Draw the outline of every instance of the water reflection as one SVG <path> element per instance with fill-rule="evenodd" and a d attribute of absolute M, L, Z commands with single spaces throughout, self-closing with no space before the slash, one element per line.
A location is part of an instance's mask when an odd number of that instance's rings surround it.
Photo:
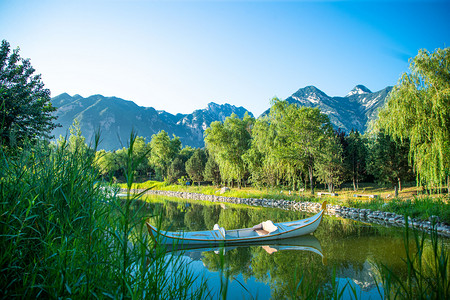
<path fill-rule="evenodd" d="M 230 246 L 223 246 L 207 247 L 195 245 L 169 245 L 165 246 L 166 252 L 175 255 L 181 255 L 190 257 L 194 260 L 200 260 L 201 256 L 200 254 L 204 252 L 210 252 L 212 251 L 217 254 L 221 253 L 224 255 L 237 248 L 260 247 L 269 254 L 281 251 L 307 251 L 321 255 L 325 265 L 326 259 L 322 251 L 322 248 L 319 241 L 315 236 L 309 235 L 298 237 L 280 240 L 261 242 L 243 243 Z"/>
<path fill-rule="evenodd" d="M 223 274 L 230 283 L 228 297 L 250 298 L 258 294 L 258 299 L 271 298 L 307 298 L 318 291 L 325 295 L 336 283 L 343 287 L 349 281 L 359 297 L 376 299 L 381 298 L 375 283 L 381 281 L 379 265 L 383 264 L 393 269 L 400 278 L 406 278 L 407 270 L 403 260 L 406 255 L 402 229 L 385 227 L 332 217 L 325 217 L 314 236 L 307 236 L 289 240 L 282 240 L 274 243 L 254 244 L 229 247 L 168 249 L 171 255 L 180 255 L 196 265 L 197 272 L 204 272 L 208 274 L 211 289 L 218 291 L 223 283 L 219 280 Z M 181 230 L 193 231 L 200 230 L 211 230 L 216 222 L 227 229 L 232 229 L 250 227 L 268 219 L 278 222 L 302 219 L 311 215 L 303 212 L 286 211 L 280 209 L 223 205 L 207 203 L 203 204 L 181 201 L 172 201 L 152 197 L 153 201 L 146 205 L 142 213 L 153 216 L 149 221 L 154 225 L 160 224 L 162 229 L 174 231 Z M 260 294 L 262 286 L 271 292 Z M 407 247 L 413 247 L 412 243 Z"/>

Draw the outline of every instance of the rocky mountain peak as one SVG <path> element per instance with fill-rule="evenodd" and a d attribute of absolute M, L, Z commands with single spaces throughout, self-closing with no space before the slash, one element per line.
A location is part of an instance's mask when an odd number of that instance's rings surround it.
<path fill-rule="evenodd" d="M 300 89 L 291 96 L 293 100 L 299 101 L 300 102 L 307 106 L 316 105 L 325 99 L 329 98 L 329 96 L 327 95 L 322 91 L 314 86 L 308 86 Z"/>
<path fill-rule="evenodd" d="M 347 97 L 354 95 L 357 95 L 368 94 L 372 93 L 370 89 L 369 89 L 363 85 L 358 85 L 354 87 L 346 96 Z"/>

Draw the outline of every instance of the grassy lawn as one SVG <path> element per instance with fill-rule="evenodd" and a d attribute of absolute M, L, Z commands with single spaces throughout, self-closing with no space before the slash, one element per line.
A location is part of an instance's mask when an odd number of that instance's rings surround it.
<path fill-rule="evenodd" d="M 358 191 L 353 191 L 352 186 L 344 187 L 336 191 L 337 196 L 331 196 L 327 195 L 317 196 L 317 192 L 328 192 L 327 190 L 319 188 L 315 190 L 315 195 L 311 195 L 310 190 L 292 192 L 287 190 L 263 188 L 259 189 L 253 187 L 233 188 L 224 193 L 220 193 L 220 187 L 212 186 L 192 186 L 168 185 L 163 182 L 153 181 L 149 181 L 141 183 L 135 183 L 132 188 L 144 189 L 149 188 L 159 190 L 175 191 L 218 195 L 230 197 L 268 199 L 320 202 L 327 200 L 329 204 L 358 208 L 365 208 L 376 210 L 393 212 L 399 214 L 406 214 L 414 218 L 426 220 L 433 215 L 437 215 L 441 221 L 450 224 L 450 207 L 448 194 L 422 194 L 421 188 L 417 188 L 416 186 L 408 185 L 399 192 L 399 197 L 394 199 L 394 190 L 371 183 L 366 183 L 360 184 Z M 378 198 L 371 198 L 367 195 L 378 195 Z M 126 184 L 120 184 L 120 187 L 126 188 Z M 355 194 L 368 196 L 354 197 Z"/>

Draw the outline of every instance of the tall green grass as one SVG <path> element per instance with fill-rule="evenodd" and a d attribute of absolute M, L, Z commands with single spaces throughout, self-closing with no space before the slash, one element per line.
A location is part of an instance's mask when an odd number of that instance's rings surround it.
<path fill-rule="evenodd" d="M 149 239 L 144 224 L 146 216 L 140 217 L 139 208 L 130 209 L 136 195 L 128 194 L 125 200 L 120 199 L 97 183 L 98 173 L 94 166 L 95 148 L 69 147 L 68 143 L 64 142 L 57 146 L 47 145 L 36 145 L 14 154 L 0 152 L 0 289 L 3 298 L 129 298 L 133 299 L 152 298 L 202 298 L 206 290 L 201 282 L 194 287 L 195 277 L 185 264 L 177 264 L 177 257 L 169 256 Z M 129 187 L 132 183 L 135 165 L 139 158 L 133 157 L 132 152 L 135 137 L 131 135 L 126 174 Z"/>

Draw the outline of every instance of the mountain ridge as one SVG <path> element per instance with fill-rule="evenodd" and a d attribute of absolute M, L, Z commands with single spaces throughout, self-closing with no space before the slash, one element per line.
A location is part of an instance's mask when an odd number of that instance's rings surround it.
<path fill-rule="evenodd" d="M 96 131 L 100 130 L 102 140 L 99 149 L 114 150 L 125 147 L 132 129 L 139 135 L 150 141 L 152 135 L 164 129 L 170 136 L 175 135 L 179 137 L 183 145 L 188 145 L 194 147 L 204 147 L 203 132 L 212 121 L 224 121 L 226 117 L 234 113 L 242 118 L 246 112 L 253 116 L 253 114 L 244 108 L 228 104 L 220 105 L 213 102 L 209 103 L 207 108 L 195 110 L 192 114 L 178 114 L 174 115 L 165 111 L 158 111 L 152 107 L 141 107 L 132 101 L 114 97 L 107 97 L 97 94 L 85 98 L 78 95 L 70 96 L 67 92 L 52 98 L 52 105 L 58 108 L 55 113 L 57 120 L 62 126 L 53 130 L 52 134 L 57 138 L 61 135 L 66 136 L 70 127 L 76 118 L 78 120 L 81 130 L 87 141 L 92 141 Z M 209 109 L 214 107 L 216 111 Z"/>
<path fill-rule="evenodd" d="M 366 131 L 369 123 L 377 117 L 378 108 L 384 105 L 387 97 L 393 87 L 389 86 L 377 92 L 373 92 L 363 85 L 356 85 L 345 97 L 335 96 L 329 96 L 315 86 L 307 86 L 298 90 L 285 100 L 289 103 L 307 107 L 318 107 L 321 111 L 329 116 L 331 122 L 336 129 L 340 129 L 349 132 L 352 130 L 356 130 L 363 134 Z M 267 109 L 262 115 L 267 115 L 271 109 Z"/>
<path fill-rule="evenodd" d="M 87 141 L 92 141 L 96 131 L 100 130 L 102 140 L 99 149 L 114 150 L 125 147 L 132 129 L 139 135 L 150 141 L 152 135 L 164 129 L 170 136 L 175 135 L 179 137 L 184 146 L 203 147 L 204 143 L 203 134 L 213 121 L 223 121 L 234 112 L 240 119 L 247 113 L 253 118 L 253 114 L 242 106 L 238 107 L 230 104 L 218 104 L 211 102 L 203 109 L 197 109 L 189 114 L 172 114 L 163 110 L 157 110 L 152 107 L 139 106 L 132 101 L 114 97 L 108 97 L 97 94 L 85 98 L 77 94 L 73 96 L 64 93 L 52 98 L 52 105 L 58 108 L 54 114 L 58 117 L 57 122 L 63 126 L 53 130 L 52 134 L 57 138 L 61 135 L 65 136 L 76 118 L 79 122 L 81 130 Z M 344 97 L 334 96 L 333 98 L 314 86 L 307 86 L 298 90 L 285 100 L 289 103 L 309 107 L 319 107 L 323 113 L 328 115 L 333 126 L 348 132 L 355 129 L 364 134 L 369 122 L 377 117 L 378 108 L 383 105 L 392 87 L 388 87 L 376 92 L 372 92 L 366 87 L 362 85 L 357 85 Z M 270 110 L 269 107 L 261 116 L 268 114 Z"/>

